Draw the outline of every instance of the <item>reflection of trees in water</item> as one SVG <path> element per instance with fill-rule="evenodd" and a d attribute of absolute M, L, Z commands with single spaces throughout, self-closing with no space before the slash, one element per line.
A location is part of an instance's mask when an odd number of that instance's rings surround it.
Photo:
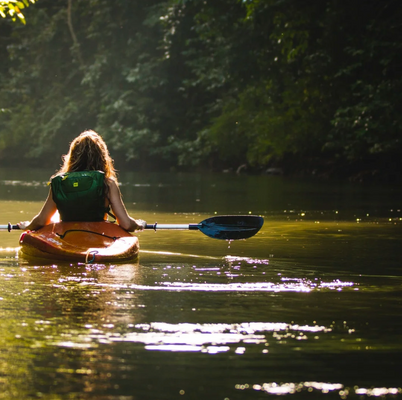
<path fill-rule="evenodd" d="M 125 310 L 128 310 L 130 305 L 135 306 L 137 298 L 136 293 L 130 293 L 129 300 L 130 304 L 123 303 L 122 300 L 127 300 L 128 296 L 123 295 L 125 286 L 136 280 L 138 276 L 137 272 L 138 264 L 125 264 L 123 265 L 108 266 L 102 265 L 84 265 L 72 268 L 68 266 L 60 266 L 56 269 L 61 272 L 57 280 L 58 291 L 53 297 L 63 316 L 67 316 L 75 323 L 82 325 L 88 324 L 93 325 L 100 325 L 110 323 L 115 316 L 116 312 L 125 318 L 127 323 L 133 322 L 130 316 L 126 315 Z M 128 306 L 124 308 L 124 304 Z"/>
<path fill-rule="evenodd" d="M 116 345 L 107 342 L 109 334 L 117 337 L 131 324 L 137 323 L 136 317 L 138 298 L 132 291 L 126 295 L 125 285 L 135 281 L 138 265 L 130 264 L 115 266 L 26 266 L 22 263 L 20 268 L 13 269 L 8 278 L 0 280 L 0 286 L 2 290 L 2 306 L 8 305 L 0 309 L 1 322 L 0 329 L 0 368 L 2 372 L 3 393 L 10 393 L 11 397 L 27 398 L 30 393 L 90 393 L 95 390 L 100 393 L 113 387 L 113 376 L 120 361 L 120 355 L 116 353 Z"/>

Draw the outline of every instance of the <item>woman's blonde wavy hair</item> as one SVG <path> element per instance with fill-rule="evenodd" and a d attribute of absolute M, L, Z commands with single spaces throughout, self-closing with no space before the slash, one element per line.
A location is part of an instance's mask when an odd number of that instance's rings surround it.
<path fill-rule="evenodd" d="M 105 178 L 117 181 L 117 177 L 112 158 L 111 158 L 106 144 L 99 134 L 92 130 L 87 130 L 83 132 L 71 142 L 68 154 L 63 156 L 63 165 L 57 173 L 56 175 L 67 172 L 88 171 L 103 171 L 105 174 Z"/>

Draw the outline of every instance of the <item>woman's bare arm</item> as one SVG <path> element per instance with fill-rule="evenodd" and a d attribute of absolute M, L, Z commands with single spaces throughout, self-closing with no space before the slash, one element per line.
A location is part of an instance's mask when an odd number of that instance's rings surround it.
<path fill-rule="evenodd" d="M 109 188 L 109 197 L 112 210 L 113 214 L 116 216 L 117 222 L 122 228 L 130 232 L 137 230 L 143 230 L 145 222 L 139 219 L 137 220 L 129 216 L 122 199 L 120 190 L 115 181 L 109 180 L 108 184 Z"/>
<path fill-rule="evenodd" d="M 28 230 L 36 230 L 50 223 L 52 217 L 55 213 L 57 209 L 55 202 L 53 201 L 51 189 L 50 188 L 48 196 L 40 212 L 30 221 L 23 221 L 17 224 L 21 229 Z"/>

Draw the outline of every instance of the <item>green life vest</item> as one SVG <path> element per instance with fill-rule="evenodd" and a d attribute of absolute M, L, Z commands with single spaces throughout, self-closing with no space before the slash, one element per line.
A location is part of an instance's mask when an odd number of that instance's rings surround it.
<path fill-rule="evenodd" d="M 71 172 L 56 176 L 51 180 L 51 184 L 53 199 L 56 204 L 58 210 L 62 221 L 104 221 L 105 215 L 109 210 L 105 205 L 105 196 L 104 173 L 100 171 L 82 171 L 80 172 Z"/>

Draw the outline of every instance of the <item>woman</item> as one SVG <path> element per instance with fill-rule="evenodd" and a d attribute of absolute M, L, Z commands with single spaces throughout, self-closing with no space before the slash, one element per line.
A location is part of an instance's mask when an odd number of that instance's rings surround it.
<path fill-rule="evenodd" d="M 30 221 L 25 221 L 18 224 L 20 229 L 31 230 L 36 230 L 50 223 L 53 215 L 58 210 L 63 221 L 99 221 L 107 219 L 107 214 L 110 210 L 116 219 L 118 224 L 124 229 L 131 232 L 139 229 L 143 229 L 145 222 L 141 220 L 136 220 L 129 216 L 122 200 L 113 163 L 106 145 L 102 138 L 95 131 L 89 130 L 82 133 L 72 141 L 68 154 L 64 158 L 63 166 L 51 179 L 51 187 L 47 198 L 40 212 Z"/>

